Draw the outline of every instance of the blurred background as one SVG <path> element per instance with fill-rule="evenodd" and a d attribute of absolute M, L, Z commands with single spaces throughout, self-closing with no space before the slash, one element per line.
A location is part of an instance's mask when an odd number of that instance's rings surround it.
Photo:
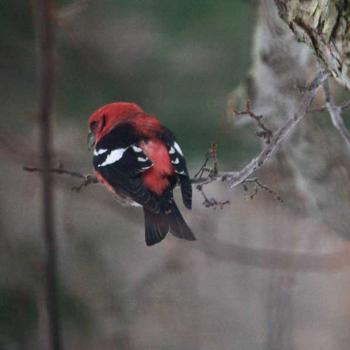
<path fill-rule="evenodd" d="M 250 200 L 253 187 L 246 191 L 239 187 L 231 191 L 222 183 L 212 183 L 207 189 L 209 197 L 231 202 L 222 209 L 205 207 L 200 193 L 194 190 L 194 207 L 191 213 L 181 208 L 199 241 L 192 243 L 181 241 L 169 236 L 160 244 L 150 248 L 144 244 L 143 214 L 137 209 L 121 207 L 102 186 L 90 186 L 78 193 L 70 190 L 77 182 L 74 178 L 55 176 L 56 223 L 59 247 L 59 285 L 65 349 L 105 350 L 114 349 L 326 349 L 348 349 L 350 342 L 350 250 L 346 240 L 305 209 L 304 197 L 296 186 L 290 171 L 273 162 L 258 174 L 262 181 L 283 197 L 283 203 L 261 190 Z M 114 101 L 134 101 L 149 113 L 155 115 L 174 132 L 187 158 L 192 176 L 198 170 L 211 143 L 217 142 L 220 170 L 239 169 L 259 151 L 260 145 L 253 125 L 234 125 L 225 114 L 228 97 L 250 70 L 253 35 L 258 15 L 256 2 L 243 0 L 203 1 L 185 0 L 171 1 L 149 0 L 61 1 L 57 2 L 56 96 L 53 116 L 54 126 L 55 161 L 62 161 L 65 167 L 87 174 L 92 172 L 91 157 L 86 146 L 87 116 L 101 105 Z M 47 340 L 47 314 L 45 309 L 43 267 L 45 257 L 40 221 L 40 179 L 38 175 L 22 172 L 22 165 L 38 165 L 37 126 L 38 84 L 34 2 L 15 0 L 1 5 L 0 18 L 1 125 L 0 140 L 1 173 L 0 194 L 0 350 L 39 349 Z"/>

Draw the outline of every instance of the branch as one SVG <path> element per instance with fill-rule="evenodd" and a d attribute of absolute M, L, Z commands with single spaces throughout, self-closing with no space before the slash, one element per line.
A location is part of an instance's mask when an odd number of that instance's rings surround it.
<path fill-rule="evenodd" d="M 283 0 L 274 0 L 279 12 L 280 17 L 290 28 L 298 41 L 303 42 L 310 48 L 324 68 L 329 71 L 338 82 L 348 89 L 350 89 L 349 64 L 347 57 L 349 53 L 349 40 L 348 33 L 350 14 L 350 9 L 347 3 L 339 0 L 325 1 L 305 1 Z"/>
<path fill-rule="evenodd" d="M 274 191 L 266 185 L 264 184 L 256 178 L 248 178 L 250 179 L 246 179 L 243 183 L 242 182 L 244 191 L 248 193 L 249 189 L 247 185 L 249 183 L 254 183 L 254 188 L 252 193 L 248 194 L 248 198 L 253 200 L 258 193 L 260 189 L 264 191 L 273 196 L 276 200 L 282 202 L 283 204 L 283 199 Z"/>
<path fill-rule="evenodd" d="M 249 99 L 246 103 L 246 109 L 242 111 L 239 111 L 233 110 L 233 114 L 237 117 L 243 116 L 246 115 L 253 119 L 257 124 L 257 125 L 261 130 L 256 132 L 256 135 L 263 138 L 268 145 L 271 141 L 273 134 L 272 130 L 267 127 L 262 121 L 263 117 L 262 115 L 258 115 L 256 114 L 252 111 L 250 102 Z"/>
<path fill-rule="evenodd" d="M 51 168 L 47 170 L 47 172 L 52 173 L 54 173 L 62 175 L 67 175 L 69 176 L 78 178 L 83 179 L 82 183 L 80 185 L 72 187 L 72 190 L 75 190 L 79 192 L 82 188 L 87 186 L 91 184 L 95 184 L 99 182 L 98 181 L 97 178 L 93 175 L 87 174 L 89 175 L 85 175 L 79 172 L 65 169 L 62 163 L 61 162 L 57 168 Z M 35 167 L 29 166 L 23 166 L 22 170 L 30 172 L 43 172 L 46 171 L 42 168 Z"/>
<path fill-rule="evenodd" d="M 235 187 L 240 184 L 254 182 L 256 186 L 253 192 L 255 193 L 249 197 L 254 198 L 259 188 L 264 190 L 273 195 L 276 199 L 281 201 L 281 198 L 273 191 L 256 179 L 250 179 L 251 175 L 265 163 L 278 148 L 281 143 L 304 117 L 308 111 L 311 104 L 319 88 L 327 78 L 329 74 L 321 70 L 306 90 L 303 97 L 297 112 L 292 116 L 274 133 L 265 127 L 261 122 L 262 116 L 258 116 L 251 112 L 249 104 L 245 113 L 251 115 L 258 123 L 263 130 L 268 132 L 266 143 L 258 156 L 250 161 L 244 168 L 239 171 L 234 172 L 218 172 L 217 149 L 216 144 L 212 144 L 208 152 L 204 163 L 200 169 L 191 180 L 192 184 L 197 184 L 197 189 L 202 194 L 204 201 L 204 205 L 210 207 L 222 207 L 229 202 L 221 202 L 211 198 L 209 199 L 203 191 L 203 186 L 209 184 L 214 181 L 228 182 L 231 188 Z M 48 172 L 67 175 L 84 179 L 83 183 L 74 189 L 78 190 L 90 184 L 98 182 L 95 176 L 89 175 L 84 175 L 78 172 L 64 169 L 62 163 L 59 167 L 48 169 Z M 43 172 L 45 169 L 25 166 L 23 170 L 34 172 Z M 214 164 L 213 168 L 208 167 L 208 161 L 213 160 Z"/>
<path fill-rule="evenodd" d="M 57 252 L 54 219 L 53 184 L 52 174 L 47 170 L 51 168 L 52 158 L 52 135 L 50 115 L 51 115 L 54 96 L 54 47 L 53 14 L 54 0 L 37 0 L 37 41 L 39 48 L 39 70 L 40 74 L 39 109 L 39 119 L 40 137 L 39 148 L 41 152 L 42 176 L 42 228 L 44 237 L 46 252 L 46 300 L 49 319 L 50 340 L 51 350 L 59 350 L 62 348 L 61 343 L 61 330 L 59 313 L 57 285 Z"/>
<path fill-rule="evenodd" d="M 324 106 L 309 109 L 308 112 L 309 113 L 315 113 L 322 112 L 326 110 L 327 110 L 327 105 L 322 105 Z M 345 110 L 350 108 L 350 101 L 346 101 L 348 102 L 344 102 L 342 105 L 338 106 L 338 107 L 342 113 Z"/>
<path fill-rule="evenodd" d="M 321 70 L 306 90 L 296 113 L 289 118 L 274 134 L 269 144 L 266 144 L 258 156 L 250 161 L 243 169 L 237 172 L 231 172 L 219 174 L 220 180 L 229 182 L 231 188 L 235 187 L 243 182 L 247 179 L 268 160 L 271 156 L 278 148 L 281 143 L 291 132 L 296 126 L 305 116 L 319 88 L 327 78 L 329 74 Z"/>
<path fill-rule="evenodd" d="M 323 84 L 324 94 L 325 92 L 326 103 L 326 107 L 331 118 L 333 124 L 336 129 L 337 129 L 344 140 L 348 147 L 350 147 L 350 134 L 345 125 L 343 119 L 341 115 L 342 108 L 336 105 L 331 94 L 331 93 L 328 80 L 325 80 Z"/>
<path fill-rule="evenodd" d="M 321 70 L 305 91 L 299 107 L 296 113 L 289 118 L 277 131 L 272 134 L 272 130 L 266 129 L 271 133 L 269 141 L 264 146 L 259 155 L 250 161 L 244 168 L 239 171 L 221 172 L 208 171 L 208 176 L 204 178 L 200 176 L 203 174 L 203 169 L 207 171 L 207 163 L 209 159 L 207 156 L 205 164 L 197 175 L 201 175 L 192 179 L 192 183 L 196 183 L 202 185 L 206 185 L 214 181 L 219 181 L 228 182 L 231 188 L 248 181 L 252 174 L 264 165 L 264 164 L 278 148 L 283 140 L 292 132 L 296 126 L 305 116 L 318 90 L 330 74 Z M 262 116 L 257 116 L 252 113 L 255 117 L 254 119 L 261 123 Z M 252 114 L 248 110 L 243 112 L 237 112 L 240 114 Z"/>
<path fill-rule="evenodd" d="M 214 236 L 207 237 L 204 235 L 200 241 L 200 250 L 203 252 L 220 260 L 232 262 L 248 266 L 252 266 L 264 269 L 289 269 L 292 262 L 294 268 L 300 272 L 329 272 L 338 271 L 349 267 L 349 249 L 345 249 L 334 252 L 317 254 L 311 253 L 297 253 L 280 251 L 273 249 L 257 249 L 239 245 L 224 243 Z M 92 196 L 88 196 L 88 200 L 98 201 L 99 205 L 103 204 L 105 208 L 115 211 L 115 207 L 113 202 L 103 200 L 104 197 Z M 83 179 L 86 175 L 74 171 L 64 170 L 57 168 L 53 168 L 53 173 L 65 175 Z M 41 172 L 43 169 L 32 167 L 24 167 L 26 171 L 33 172 Z M 136 216 L 128 215 L 126 210 L 125 217 L 133 222 Z M 26 159 L 24 158 L 20 160 L 22 162 Z M 122 210 L 121 206 L 118 210 Z M 251 181 L 247 180 L 248 184 Z"/>
<path fill-rule="evenodd" d="M 212 197 L 210 198 L 208 197 L 203 188 L 203 184 L 200 184 L 196 186 L 196 189 L 199 191 L 203 198 L 203 200 L 202 204 L 207 208 L 211 208 L 216 209 L 218 208 L 223 209 L 225 205 L 230 204 L 230 201 L 228 200 L 223 201 L 219 201 Z"/>

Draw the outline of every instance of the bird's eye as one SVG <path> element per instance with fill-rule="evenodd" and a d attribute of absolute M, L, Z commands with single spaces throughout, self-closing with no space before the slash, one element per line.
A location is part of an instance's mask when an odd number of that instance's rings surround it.
<path fill-rule="evenodd" d="M 91 132 L 95 133 L 96 132 L 97 124 L 99 124 L 95 121 L 94 121 L 90 123 L 90 128 Z"/>
<path fill-rule="evenodd" d="M 105 127 L 106 123 L 106 116 L 104 115 L 102 116 L 102 120 L 101 129 L 103 129 Z"/>
<path fill-rule="evenodd" d="M 104 128 L 106 125 L 106 117 L 107 116 L 103 115 L 96 121 L 92 121 L 90 124 L 90 131 L 95 134 L 101 132 Z"/>

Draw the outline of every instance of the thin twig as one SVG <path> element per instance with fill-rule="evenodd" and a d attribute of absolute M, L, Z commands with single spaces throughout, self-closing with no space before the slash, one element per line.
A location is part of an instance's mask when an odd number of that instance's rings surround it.
<path fill-rule="evenodd" d="M 81 184 L 72 187 L 72 190 L 79 192 L 82 188 L 87 186 L 91 184 L 95 184 L 99 182 L 98 181 L 97 178 L 93 175 L 87 174 L 89 175 L 85 175 L 79 172 L 65 169 L 62 163 L 57 167 L 48 169 L 48 172 L 63 175 L 67 175 L 73 177 L 79 178 L 84 180 L 80 183 Z M 30 166 L 23 166 L 23 170 L 25 171 L 32 172 L 44 172 L 44 169 L 42 168 Z"/>
<path fill-rule="evenodd" d="M 263 138 L 267 144 L 269 144 L 273 135 L 273 132 L 263 123 L 262 118 L 263 120 L 263 115 L 258 115 L 256 114 L 252 111 L 250 102 L 249 99 L 246 103 L 246 109 L 241 111 L 233 111 L 234 115 L 237 117 L 244 116 L 244 115 L 248 116 L 254 120 L 257 124 L 257 125 L 261 130 L 257 131 L 256 134 L 259 137 Z"/>
<path fill-rule="evenodd" d="M 52 135 L 50 115 L 51 115 L 54 96 L 54 55 L 53 14 L 54 0 L 38 0 L 37 5 L 37 40 L 39 47 L 40 92 L 39 108 L 40 140 L 39 147 L 41 155 L 43 188 L 42 191 L 42 207 L 43 231 L 46 249 L 46 300 L 49 319 L 50 339 L 51 350 L 59 350 L 62 348 L 60 319 L 59 314 L 57 284 L 57 253 L 54 218 L 53 187 L 53 180 L 52 173 L 45 171 L 51 168 L 52 158 Z"/>
<path fill-rule="evenodd" d="M 265 163 L 278 148 L 281 143 L 305 116 L 319 88 L 327 78 L 329 74 L 321 70 L 306 90 L 303 97 L 297 112 L 286 121 L 272 136 L 269 143 L 266 143 L 259 155 L 250 161 L 244 168 L 239 171 L 221 172 L 218 170 L 217 153 L 216 144 L 212 144 L 208 152 L 204 163 L 200 169 L 191 180 L 192 184 L 197 184 L 197 189 L 203 193 L 203 186 L 216 181 L 228 182 L 231 188 L 249 181 L 251 175 Z M 54 173 L 70 175 L 76 177 L 83 178 L 84 182 L 78 189 L 91 183 L 97 183 L 96 177 L 91 176 L 87 176 L 75 171 L 66 170 L 61 167 L 56 168 L 50 168 L 49 171 Z M 282 199 L 272 190 L 258 181 L 254 180 L 256 186 L 261 188 L 273 195 L 278 200 Z M 30 167 L 25 168 L 29 171 L 42 171 L 42 169 Z M 209 168 L 208 164 L 210 160 L 213 160 L 214 166 Z M 221 202 L 217 201 L 215 205 L 220 205 Z M 209 203 L 204 197 L 205 203 L 208 203 Z M 207 176 L 202 176 L 207 172 Z"/>
<path fill-rule="evenodd" d="M 232 188 L 238 185 L 248 178 L 267 161 L 278 148 L 281 143 L 304 117 L 316 94 L 319 88 L 323 83 L 329 74 L 321 70 L 306 90 L 303 97 L 297 112 L 288 119 L 274 134 L 269 144 L 266 144 L 258 156 L 250 161 L 243 169 L 237 172 L 225 173 L 218 176 L 222 180 L 229 181 L 231 189 Z"/>
<path fill-rule="evenodd" d="M 209 198 L 206 194 L 203 188 L 203 185 L 197 185 L 196 188 L 199 191 L 203 198 L 203 202 L 202 204 L 207 208 L 213 208 L 214 210 L 218 208 L 223 209 L 224 206 L 228 204 L 230 204 L 230 202 L 229 200 L 221 201 L 217 200 L 214 198 L 213 197 Z"/>
<path fill-rule="evenodd" d="M 210 157 L 209 154 L 207 154 L 203 164 L 194 176 L 194 179 L 201 179 L 203 176 L 205 172 L 209 172 L 210 170 L 207 166 L 208 162 L 210 161 Z"/>
<path fill-rule="evenodd" d="M 218 170 L 217 147 L 217 143 L 212 143 L 206 155 L 205 161 L 198 171 L 194 176 L 193 183 L 200 182 L 203 178 L 204 174 L 207 173 L 207 176 L 204 178 L 209 178 L 217 176 Z M 208 163 L 209 163 L 211 159 L 213 162 L 213 166 L 209 168 Z"/>
<path fill-rule="evenodd" d="M 52 173 L 68 175 L 74 177 L 80 178 L 82 179 L 86 179 L 87 176 L 75 171 L 68 170 L 60 166 L 60 167 L 55 168 L 51 168 L 47 170 L 48 172 Z M 25 171 L 32 172 L 43 172 L 46 171 L 42 168 L 30 166 L 23 166 L 23 170 Z"/>
<path fill-rule="evenodd" d="M 279 195 L 273 190 L 269 187 L 261 182 L 258 178 L 248 178 L 242 183 L 244 191 L 248 192 L 249 190 L 248 186 L 246 185 L 249 183 L 254 183 L 254 187 L 253 192 L 248 195 L 249 200 L 250 199 L 254 199 L 257 194 L 258 194 L 260 188 L 266 192 L 274 197 L 274 199 L 279 200 L 277 201 L 283 202 L 283 200 L 280 195 Z"/>
<path fill-rule="evenodd" d="M 308 113 L 317 113 L 322 112 L 327 110 L 327 106 L 326 104 L 324 105 L 319 107 L 311 108 L 308 111 Z M 350 101 L 347 101 L 337 107 L 340 109 L 341 113 L 342 112 L 350 108 Z"/>
<path fill-rule="evenodd" d="M 330 74 L 321 70 L 305 91 L 299 107 L 296 113 L 291 116 L 277 131 L 275 131 L 269 143 L 265 145 L 260 153 L 247 164 L 244 168 L 239 171 L 221 172 L 217 172 L 217 174 L 210 177 L 199 179 L 192 179 L 192 183 L 203 184 L 207 184 L 216 181 L 228 182 L 231 188 L 233 188 L 247 180 L 254 173 L 265 164 L 265 163 L 278 148 L 281 143 L 292 131 L 296 126 L 305 116 L 318 90 Z"/>
<path fill-rule="evenodd" d="M 348 147 L 350 147 L 350 134 L 345 125 L 343 119 L 341 115 L 341 108 L 336 105 L 333 99 L 330 89 L 328 80 L 325 80 L 323 84 L 324 93 L 325 93 L 326 102 L 326 106 L 331 119 L 334 126 L 337 129 L 344 140 Z"/>
<path fill-rule="evenodd" d="M 73 186 L 72 189 L 73 190 L 78 192 L 83 188 L 91 184 L 95 184 L 99 183 L 99 182 L 95 176 L 91 175 L 86 175 L 85 179 L 81 183 L 80 185 Z"/>
<path fill-rule="evenodd" d="M 230 204 L 230 200 L 222 201 L 218 200 L 212 197 L 210 198 L 207 196 L 204 190 L 204 186 L 218 179 L 219 169 L 219 164 L 217 156 L 217 144 L 213 143 L 212 144 L 207 153 L 204 163 L 191 181 L 192 183 L 197 184 L 196 189 L 199 191 L 203 198 L 203 205 L 208 208 L 211 207 L 215 209 L 219 207 L 221 210 L 226 204 Z M 249 194 L 249 199 L 254 199 L 260 189 L 264 190 L 271 195 L 277 200 L 283 202 L 281 198 L 277 193 L 267 186 L 263 184 L 256 178 L 248 178 L 242 182 L 243 188 L 247 193 L 249 191 L 248 184 L 254 183 L 254 188 L 253 192 Z M 207 165 L 211 159 L 213 162 L 213 166 Z M 223 176 L 221 181 L 225 181 Z M 206 172 L 207 176 L 203 177 Z"/>

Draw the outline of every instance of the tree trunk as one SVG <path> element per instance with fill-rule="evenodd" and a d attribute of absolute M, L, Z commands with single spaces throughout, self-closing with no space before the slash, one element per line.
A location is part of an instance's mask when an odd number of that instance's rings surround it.
<path fill-rule="evenodd" d="M 287 24 L 294 33 L 297 39 L 307 44 L 313 51 L 326 68 L 330 70 L 337 81 L 349 89 L 350 83 L 348 73 L 350 49 L 349 39 L 350 17 L 350 7 L 346 1 L 342 0 L 311 0 L 307 1 L 293 0 L 275 0 L 280 16 Z"/>

